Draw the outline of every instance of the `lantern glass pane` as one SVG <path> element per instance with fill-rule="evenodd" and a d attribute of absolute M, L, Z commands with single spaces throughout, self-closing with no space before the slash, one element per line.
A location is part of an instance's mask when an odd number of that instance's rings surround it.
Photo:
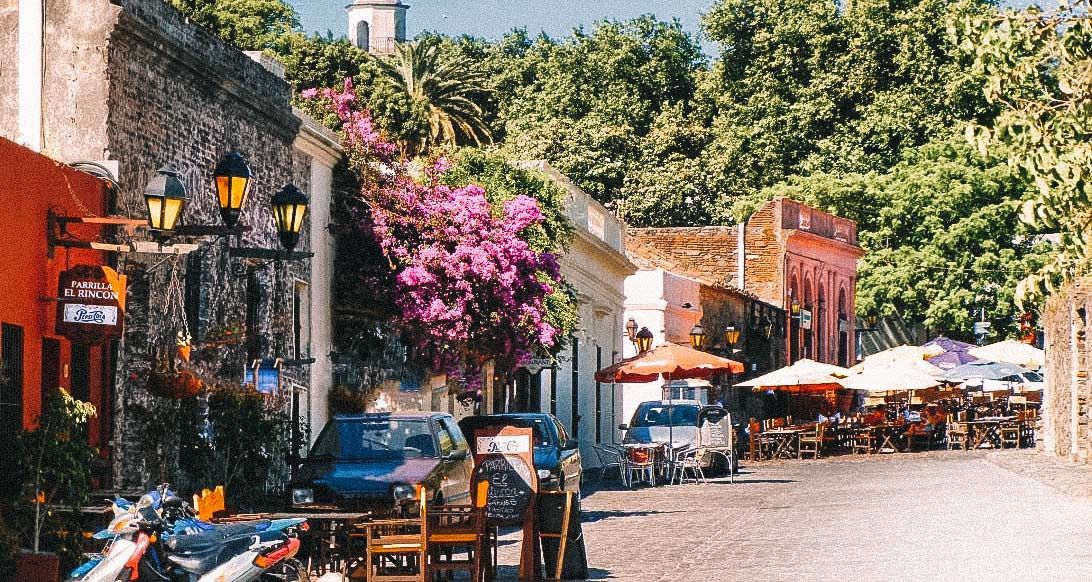
<path fill-rule="evenodd" d="M 299 204 L 294 206 L 294 220 L 292 224 L 291 230 L 297 233 L 301 231 L 304 218 L 306 214 L 307 208 L 307 204 Z"/>
<path fill-rule="evenodd" d="M 173 230 L 178 219 L 183 206 L 184 200 L 176 198 L 165 198 L 163 206 L 163 216 L 161 228 L 164 230 Z"/>
<path fill-rule="evenodd" d="M 163 217 L 162 214 L 164 197 L 159 196 L 146 196 L 145 199 L 148 207 L 149 215 L 149 224 L 152 229 L 161 229 Z"/>

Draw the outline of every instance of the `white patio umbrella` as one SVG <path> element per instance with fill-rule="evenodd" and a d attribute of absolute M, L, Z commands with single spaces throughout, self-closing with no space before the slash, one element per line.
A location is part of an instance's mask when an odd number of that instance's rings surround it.
<path fill-rule="evenodd" d="M 822 391 L 840 386 L 839 379 L 851 375 L 848 369 L 807 359 L 802 359 L 789 366 L 784 367 L 753 379 L 735 384 L 735 386 L 750 387 L 757 391 L 762 390 L 780 390 L 794 392 L 805 392 Z"/>
<path fill-rule="evenodd" d="M 868 367 L 863 372 L 849 376 L 841 381 L 842 385 L 849 389 L 860 390 L 872 393 L 907 392 L 935 387 L 942 383 L 939 377 L 940 368 L 936 368 L 937 374 L 933 374 L 927 369 L 915 364 L 911 361 L 905 361 Z M 926 366 L 935 367 L 921 361 Z"/>
<path fill-rule="evenodd" d="M 1014 340 L 1005 340 L 995 343 L 969 349 L 968 353 L 975 357 L 986 360 L 1016 364 L 1031 369 L 1038 369 L 1044 365 L 1045 355 L 1044 351 L 1028 344 Z"/>
<path fill-rule="evenodd" d="M 860 372 L 871 367 L 906 362 L 922 362 L 928 364 L 925 360 L 944 353 L 944 349 L 937 345 L 918 346 L 906 345 L 900 345 L 865 357 L 863 361 L 850 368 L 850 372 Z"/>

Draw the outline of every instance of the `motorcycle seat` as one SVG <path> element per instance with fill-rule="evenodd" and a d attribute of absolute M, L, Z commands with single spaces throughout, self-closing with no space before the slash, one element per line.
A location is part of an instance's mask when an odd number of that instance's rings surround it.
<path fill-rule="evenodd" d="M 217 525 L 214 529 L 197 533 L 172 536 L 165 542 L 169 560 L 184 570 L 195 573 L 206 573 L 219 564 L 249 548 L 253 537 L 269 527 L 269 519 L 249 522 Z"/>

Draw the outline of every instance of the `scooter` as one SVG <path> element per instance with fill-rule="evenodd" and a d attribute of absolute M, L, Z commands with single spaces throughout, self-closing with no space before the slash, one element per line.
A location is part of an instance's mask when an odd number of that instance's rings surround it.
<path fill-rule="evenodd" d="M 219 525 L 198 520 L 187 506 L 164 485 L 142 497 L 135 506 L 119 498 L 114 503 L 115 518 L 107 528 L 95 534 L 95 538 L 111 540 L 107 549 L 70 573 L 70 582 L 212 582 L 246 582 L 267 575 L 276 579 L 290 581 L 307 580 L 307 570 L 293 558 L 301 546 L 294 532 L 307 527 L 304 519 L 265 520 Z"/>

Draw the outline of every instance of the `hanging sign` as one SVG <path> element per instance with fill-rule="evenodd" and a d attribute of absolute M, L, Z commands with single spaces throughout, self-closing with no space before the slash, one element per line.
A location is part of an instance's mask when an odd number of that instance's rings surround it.
<path fill-rule="evenodd" d="M 552 358 L 530 358 L 521 362 L 520 366 L 527 369 L 532 374 L 536 374 L 545 368 L 549 368 L 553 366 L 555 362 Z"/>
<path fill-rule="evenodd" d="M 107 266 L 80 265 L 59 273 L 56 325 L 56 333 L 78 344 L 94 344 L 121 337 L 124 325 L 126 278 Z"/>
<path fill-rule="evenodd" d="M 812 315 L 811 311 L 802 309 L 800 311 L 800 324 L 802 329 L 812 329 Z"/>

